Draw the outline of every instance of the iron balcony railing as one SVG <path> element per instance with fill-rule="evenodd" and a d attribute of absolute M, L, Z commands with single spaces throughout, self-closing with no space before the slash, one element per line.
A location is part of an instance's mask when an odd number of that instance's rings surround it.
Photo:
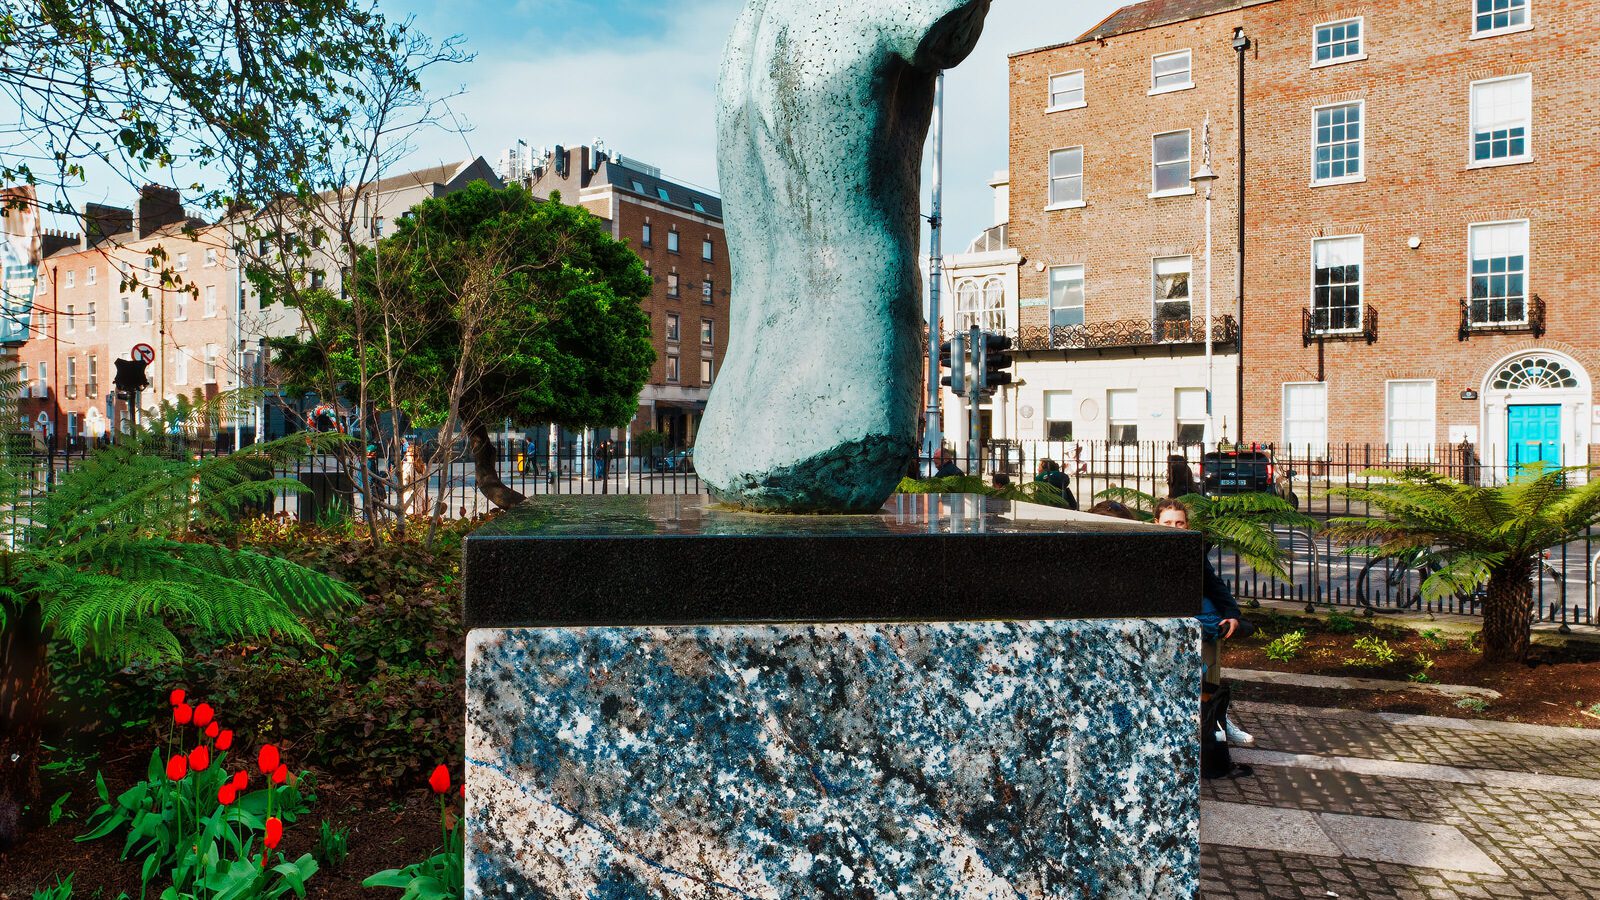
<path fill-rule="evenodd" d="M 1206 342 L 1207 322 L 1203 316 L 1189 319 L 1156 318 L 1115 320 L 1068 326 L 1022 326 L 1015 336 L 1016 348 L 1023 351 L 1080 350 L 1202 344 Z M 1213 316 L 1210 322 L 1211 341 L 1214 345 L 1233 344 L 1238 340 L 1237 320 L 1231 315 Z"/>
<path fill-rule="evenodd" d="M 1319 322 L 1317 311 L 1309 307 L 1302 309 L 1302 328 L 1303 346 L 1308 347 L 1317 342 L 1330 341 L 1364 341 L 1370 345 L 1378 341 L 1380 315 L 1378 309 L 1370 304 L 1363 304 L 1360 311 L 1358 328 L 1331 328 L 1326 318 Z"/>
<path fill-rule="evenodd" d="M 1542 338 L 1546 332 L 1546 304 L 1539 295 L 1533 294 L 1526 303 L 1525 318 L 1511 321 L 1496 321 L 1490 318 L 1489 300 L 1466 297 L 1460 299 L 1460 322 L 1457 341 L 1465 342 L 1475 333 L 1530 333 L 1536 338 Z"/>

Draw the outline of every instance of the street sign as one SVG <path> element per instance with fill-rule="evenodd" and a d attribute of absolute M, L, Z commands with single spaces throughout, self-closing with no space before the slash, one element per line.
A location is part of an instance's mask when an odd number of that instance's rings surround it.
<path fill-rule="evenodd" d="M 146 343 L 138 343 L 131 349 L 132 357 L 148 364 L 154 361 L 156 353 L 153 347 Z"/>

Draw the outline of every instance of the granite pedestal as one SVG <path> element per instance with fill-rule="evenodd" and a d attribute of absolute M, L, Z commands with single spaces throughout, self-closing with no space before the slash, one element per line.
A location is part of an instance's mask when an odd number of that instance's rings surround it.
<path fill-rule="evenodd" d="M 469 898 L 1194 898 L 1199 892 L 1197 709 L 1201 548 L 1193 534 L 976 496 L 894 496 L 877 516 L 776 518 L 718 509 L 704 496 L 541 498 L 470 537 L 465 548 L 469 628 L 467 882 Z"/>

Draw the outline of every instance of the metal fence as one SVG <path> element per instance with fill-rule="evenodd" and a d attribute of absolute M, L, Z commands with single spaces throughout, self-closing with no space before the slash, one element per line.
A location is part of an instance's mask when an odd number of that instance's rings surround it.
<path fill-rule="evenodd" d="M 1373 562 L 1317 533 L 1279 529 L 1279 539 L 1288 557 L 1289 579 L 1264 576 L 1230 555 L 1215 551 L 1214 563 L 1242 600 L 1269 600 L 1348 607 L 1361 611 L 1403 611 L 1479 614 L 1483 597 L 1476 593 L 1431 600 L 1421 598 L 1420 585 L 1428 572 L 1392 562 Z M 1421 453 L 1374 445 L 1279 448 L 1268 445 L 1246 449 L 1270 459 L 1269 489 L 1321 523 L 1338 516 L 1367 514 L 1367 508 L 1332 491 L 1372 483 L 1371 469 L 1421 467 L 1471 483 L 1491 483 L 1512 478 L 1518 468 L 1495 451 L 1462 444 Z M 1047 460 L 1061 468 L 1080 506 L 1086 509 L 1109 488 L 1130 488 L 1158 498 L 1170 494 L 1169 467 L 1178 459 L 1198 481 L 1204 452 L 1200 446 L 1158 442 L 1129 443 L 1032 441 L 986 443 L 980 459 L 950 458 L 957 469 L 990 479 L 1003 474 L 1014 482 L 1032 480 Z M 509 488 L 523 495 L 698 494 L 703 491 L 690 451 L 655 451 L 647 455 L 594 454 L 571 448 L 552 455 L 515 441 L 496 445 L 495 475 Z M 480 489 L 475 464 L 459 457 L 449 465 L 427 460 L 398 461 L 378 460 L 377 490 L 387 502 L 398 481 L 409 481 L 407 513 L 426 516 L 440 506 L 447 517 L 476 517 L 495 508 Z M 1539 619 L 1564 624 L 1600 625 L 1596 571 L 1600 563 L 1600 543 L 1593 528 L 1580 539 L 1551 549 L 1539 572 L 1535 593 Z M 301 460 L 278 475 L 305 484 L 307 491 L 279 493 L 267 513 L 313 522 L 364 515 L 361 485 L 364 473 L 351 462 L 326 455 Z M 37 454 L 34 487 L 45 491 L 57 477 L 81 463 L 83 452 Z M 908 476 L 930 477 L 944 460 L 922 459 L 908 469 Z M 183 452 L 207 454 L 227 451 L 225 445 L 183 447 Z M 1600 473 L 1599 466 L 1572 474 L 1579 481 Z M 1600 447 L 1590 455 L 1600 461 Z"/>

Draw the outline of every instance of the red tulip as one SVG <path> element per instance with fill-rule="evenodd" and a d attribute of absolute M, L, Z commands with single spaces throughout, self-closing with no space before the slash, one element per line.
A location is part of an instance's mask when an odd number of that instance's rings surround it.
<path fill-rule="evenodd" d="M 173 714 L 174 720 L 178 725 L 188 725 L 192 721 L 194 710 L 186 703 L 180 703 L 174 710 Z"/>
<path fill-rule="evenodd" d="M 282 836 L 283 826 L 281 820 L 276 817 L 270 817 L 265 820 L 265 827 L 264 846 L 269 850 L 277 848 Z"/>
<path fill-rule="evenodd" d="M 230 806 L 237 800 L 237 789 L 230 783 L 225 783 L 218 789 L 218 801 L 223 806 Z"/>
<path fill-rule="evenodd" d="M 225 751 L 231 748 L 234 734 L 232 730 L 228 729 L 223 729 L 216 735 L 215 746 L 220 751 Z"/>
<path fill-rule="evenodd" d="M 447 767 L 441 764 L 437 766 L 429 778 L 428 782 L 433 791 L 437 794 L 443 794 L 449 791 L 450 783 L 450 775 Z"/>
<path fill-rule="evenodd" d="M 205 729 L 204 734 L 205 732 L 206 737 L 213 739 L 217 738 L 220 732 L 220 726 L 214 719 Z"/>
<path fill-rule="evenodd" d="M 201 703 L 194 708 L 193 721 L 194 726 L 198 728 L 203 728 L 212 723 L 214 719 L 214 710 L 208 703 Z"/>
<path fill-rule="evenodd" d="M 271 773 L 271 780 L 273 784 L 282 785 L 287 780 L 288 772 L 286 765 L 280 765 Z"/>
<path fill-rule="evenodd" d="M 209 768 L 210 762 L 210 753 L 208 748 L 203 745 L 199 745 L 188 754 L 188 763 L 191 769 L 197 772 L 202 772 Z"/>
<path fill-rule="evenodd" d="M 181 755 L 177 755 L 169 759 L 166 766 L 166 773 L 170 780 L 179 781 L 186 777 L 188 770 L 187 760 Z"/>
<path fill-rule="evenodd" d="M 245 770 L 241 770 L 234 775 L 232 781 L 232 785 L 236 790 L 241 792 L 245 790 L 248 784 L 248 772 Z"/>
<path fill-rule="evenodd" d="M 280 765 L 279 750 L 273 744 L 266 744 L 261 748 L 258 759 L 258 764 L 261 772 L 270 773 Z"/>
<path fill-rule="evenodd" d="M 186 692 L 181 688 L 172 690 L 169 696 L 169 705 L 176 707 L 184 703 L 186 696 Z"/>

